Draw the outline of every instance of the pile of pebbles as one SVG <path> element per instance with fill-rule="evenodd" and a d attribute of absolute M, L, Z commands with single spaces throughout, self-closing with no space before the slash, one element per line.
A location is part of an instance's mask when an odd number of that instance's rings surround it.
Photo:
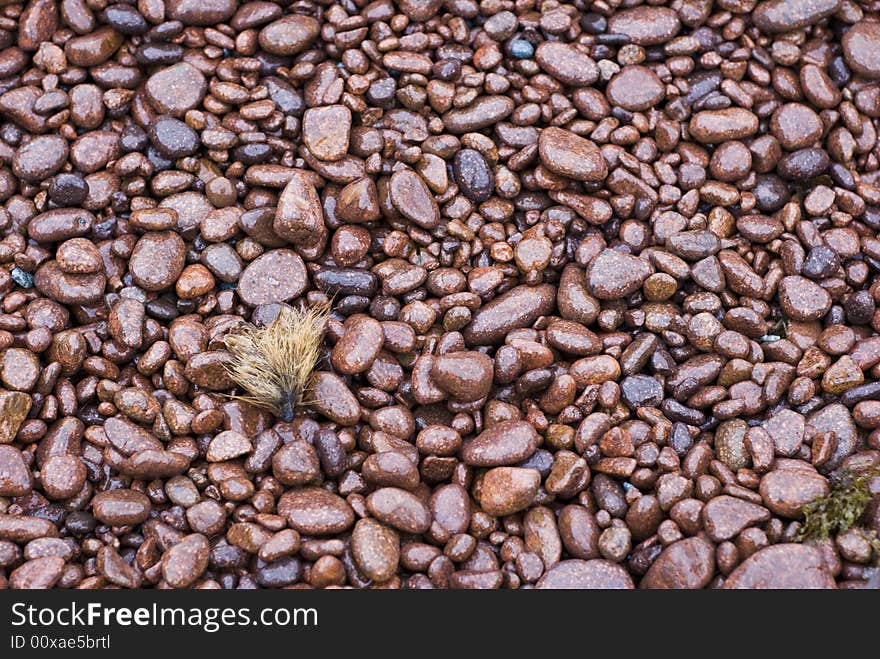
<path fill-rule="evenodd" d="M 806 505 L 829 492 L 836 473 L 880 467 L 880 146 L 880 4 L 875 0 L 542 0 L 136 0 L 15 0 L 0 5 L 0 585 L 17 588 L 643 588 L 864 587 L 875 573 L 871 534 L 880 532 L 880 502 L 875 498 L 860 525 L 820 542 L 796 543 Z M 333 312 L 309 404 L 289 424 L 235 397 L 223 338 L 244 323 L 269 324 L 284 305 L 307 307 L 332 301 Z"/>

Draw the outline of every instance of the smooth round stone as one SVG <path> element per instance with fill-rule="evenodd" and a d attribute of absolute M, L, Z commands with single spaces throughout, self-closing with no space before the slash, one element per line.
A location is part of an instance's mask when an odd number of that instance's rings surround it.
<path fill-rule="evenodd" d="M 308 283 L 306 268 L 302 259 L 296 252 L 286 249 L 268 251 L 250 263 L 242 273 L 239 282 L 238 292 L 243 302 L 252 306 L 289 301 L 304 293 Z"/>
<path fill-rule="evenodd" d="M 331 353 L 331 362 L 335 370 L 344 375 L 352 375 L 365 372 L 369 369 L 381 350 L 384 340 L 382 325 L 376 320 L 367 316 L 350 321 L 344 334 L 335 345 Z"/>
<path fill-rule="evenodd" d="M 44 590 L 51 589 L 61 577 L 65 564 L 64 559 L 56 556 L 47 556 L 35 558 L 24 563 L 10 573 L 8 586 L 14 590 Z"/>
<path fill-rule="evenodd" d="M 681 23 L 676 12 L 672 9 L 665 7 L 641 6 L 621 11 L 615 11 L 608 21 L 607 32 L 613 34 L 625 34 L 630 38 L 631 42 L 641 46 L 650 46 L 663 44 L 677 35 L 681 28 Z"/>
<path fill-rule="evenodd" d="M 646 262 L 639 258 L 613 249 L 604 249 L 594 258 L 589 267 L 587 275 L 587 282 L 590 294 L 599 299 L 604 300 L 619 299 L 637 291 L 651 273 L 650 268 Z"/>
<path fill-rule="evenodd" d="M 441 220 L 440 212 L 437 204 L 426 183 L 417 173 L 410 169 L 401 169 L 394 173 L 390 180 L 389 186 L 391 202 L 400 214 L 417 225 L 425 229 L 432 229 L 437 227 Z"/>
<path fill-rule="evenodd" d="M 200 140 L 198 134 L 184 122 L 172 117 L 161 117 L 150 125 L 148 131 L 151 141 L 158 152 L 167 159 L 174 160 L 196 153 L 200 146 Z"/>
<path fill-rule="evenodd" d="M 701 589 L 708 585 L 714 573 L 715 565 L 715 547 L 702 537 L 694 537 L 678 541 L 666 547 L 653 563 L 639 584 L 640 589 Z"/>
<path fill-rule="evenodd" d="M 656 407 L 663 401 L 663 389 L 659 382 L 656 378 L 646 375 L 633 375 L 625 378 L 620 382 L 621 393 L 623 400 L 631 409 L 635 409 L 639 407 Z"/>
<path fill-rule="evenodd" d="M 824 125 L 818 114 L 807 106 L 799 103 L 787 103 L 778 109 L 771 118 L 770 129 L 772 133 L 786 150 L 792 151 L 810 146 L 820 139 L 824 129 Z"/>
<path fill-rule="evenodd" d="M 377 583 L 383 583 L 393 578 L 397 570 L 400 557 L 400 542 L 399 535 L 392 529 L 371 518 L 365 518 L 358 521 L 352 533 L 351 541 L 352 555 L 356 564 L 363 575 Z"/>
<path fill-rule="evenodd" d="M 31 473 L 19 449 L 8 445 L 0 445 L 0 496 L 7 497 L 15 497 L 27 495 L 32 489 L 33 481 Z"/>
<path fill-rule="evenodd" d="M 194 264 L 186 266 L 179 277 L 175 286 L 175 290 L 179 298 L 185 300 L 196 299 L 208 293 L 214 288 L 215 282 L 214 278 L 210 271 L 204 266 L 200 264 Z"/>
<path fill-rule="evenodd" d="M 844 34 L 842 42 L 844 57 L 854 72 L 867 78 L 876 79 L 880 78 L 880 23 L 865 21 L 859 21 Z"/>
<path fill-rule="evenodd" d="M 805 506 L 828 493 L 829 487 L 827 480 L 805 463 L 805 468 L 792 468 L 778 469 L 765 474 L 761 480 L 759 490 L 765 505 L 775 514 L 786 518 L 795 519 L 800 518 Z"/>
<path fill-rule="evenodd" d="M 294 55 L 308 48 L 315 40 L 319 33 L 320 27 L 317 21 L 310 16 L 296 15 L 288 15 L 269 24 L 260 31 L 258 39 L 260 47 L 264 50 L 272 54 L 285 56 Z"/>
<path fill-rule="evenodd" d="M 28 234 L 30 238 L 38 242 L 45 243 L 59 242 L 71 238 L 80 237 L 89 233 L 92 229 L 95 219 L 91 212 L 77 208 L 62 208 L 49 210 L 32 218 L 28 224 Z"/>
<path fill-rule="evenodd" d="M 311 397 L 313 401 L 312 406 L 318 413 L 343 426 L 352 426 L 360 419 L 361 411 L 358 401 L 340 377 L 332 373 L 321 371 L 313 374 Z"/>
<path fill-rule="evenodd" d="M 118 526 L 139 524 L 148 518 L 151 510 L 151 503 L 147 496 L 140 492 L 128 489 L 117 489 L 98 493 L 93 498 L 91 503 L 94 516 L 100 521 L 110 526 Z"/>
<path fill-rule="evenodd" d="M 235 12 L 239 5 L 235 0 L 167 0 L 165 4 L 168 17 L 172 20 L 178 20 L 185 25 L 198 26 L 210 26 L 227 21 Z"/>
<path fill-rule="evenodd" d="M 372 179 L 365 177 L 346 185 L 338 194 L 336 200 L 336 215 L 339 220 L 352 223 L 368 223 L 379 219 L 381 214 L 378 199 L 378 194 L 375 183 Z M 352 265 L 361 259 L 358 258 L 351 263 L 340 263 L 344 265 Z M 367 244 L 364 254 L 370 246 Z"/>
<path fill-rule="evenodd" d="M 462 351 L 434 357 L 431 373 L 432 381 L 454 400 L 464 402 L 477 401 L 488 395 L 492 385 L 493 375 L 493 360 L 482 353 L 474 351 Z"/>
<path fill-rule="evenodd" d="M 805 181 L 821 175 L 826 172 L 830 164 L 830 158 L 825 150 L 814 148 L 805 148 L 785 155 L 779 163 L 777 169 L 778 175 L 785 179 L 799 181 Z"/>
<path fill-rule="evenodd" d="M 85 274 L 81 275 L 64 273 L 58 266 L 58 262 L 53 260 L 45 263 L 36 271 L 34 279 L 35 287 L 42 293 L 53 300 L 65 304 L 83 305 L 88 306 L 97 304 L 102 300 L 106 281 L 103 273 Z"/>
<path fill-rule="evenodd" d="M 103 27 L 84 35 L 71 38 L 64 44 L 64 52 L 70 65 L 81 67 L 94 67 L 105 62 L 119 49 L 123 42 L 123 35 L 109 27 Z"/>
<path fill-rule="evenodd" d="M 611 104 L 634 112 L 646 110 L 661 102 L 665 96 L 665 86 L 653 70 L 647 67 L 639 65 L 626 65 L 620 72 L 613 76 L 606 87 L 606 96 Z"/>
<path fill-rule="evenodd" d="M 207 84 L 203 75 L 198 69 L 188 62 L 180 62 L 169 67 L 161 69 L 152 75 L 146 82 L 145 90 L 147 98 L 159 113 L 167 114 L 177 117 L 181 117 L 188 111 L 197 107 L 204 97 L 207 88 Z"/>
<path fill-rule="evenodd" d="M 495 187 L 495 179 L 492 171 L 481 154 L 477 151 L 472 149 L 462 149 L 456 153 L 453 159 L 453 176 L 462 194 L 475 203 L 481 203 L 490 199 Z"/>
<path fill-rule="evenodd" d="M 671 253 L 687 261 L 698 261 L 717 253 L 720 248 L 720 241 L 717 235 L 710 230 L 695 230 L 678 232 L 669 237 L 665 243 Z"/>
<path fill-rule="evenodd" d="M 578 590 L 609 589 L 633 589 L 634 585 L 630 576 L 624 567 L 603 559 L 584 560 L 580 559 L 568 559 L 558 563 L 545 572 L 535 586 L 539 589 L 561 590 L 566 589 Z"/>
<path fill-rule="evenodd" d="M 311 153 L 320 160 L 335 161 L 345 156 L 348 150 L 352 118 L 351 111 L 341 104 L 307 109 L 302 119 L 302 140 Z"/>
<path fill-rule="evenodd" d="M 316 487 L 307 487 L 286 492 L 278 500 L 277 513 L 286 519 L 290 527 L 303 534 L 310 535 L 330 535 L 344 532 L 354 524 L 354 512 L 345 500 L 339 496 L 322 488 Z"/>
<path fill-rule="evenodd" d="M 813 413 L 808 416 L 806 423 L 812 433 L 817 434 L 827 432 L 833 432 L 836 437 L 836 448 L 827 462 L 823 465 L 822 470 L 833 470 L 840 466 L 844 459 L 853 452 L 859 439 L 859 435 L 850 411 L 843 405 L 839 403 L 832 403 Z"/>
<path fill-rule="evenodd" d="M 80 206 L 86 199 L 88 195 L 89 189 L 83 178 L 77 174 L 63 173 L 54 177 L 49 187 L 48 192 L 50 200 L 59 206 L 67 207 Z"/>
<path fill-rule="evenodd" d="M 297 172 L 292 175 L 279 196 L 274 220 L 272 226 L 278 236 L 298 246 L 309 247 L 320 243 L 326 233 L 321 202 L 314 185 L 308 177 Z"/>
<path fill-rule="evenodd" d="M 751 170 L 752 164 L 752 155 L 747 146 L 741 142 L 735 140 L 723 143 L 716 148 L 710 161 L 710 170 L 713 176 L 723 182 L 731 183 L 745 178 Z"/>
<path fill-rule="evenodd" d="M 728 577 L 724 585 L 724 589 L 835 589 L 836 584 L 818 550 L 807 545 L 786 543 L 763 548 L 742 562 Z"/>
<path fill-rule="evenodd" d="M 25 348 L 10 348 L 0 353 L 0 381 L 9 389 L 19 391 L 30 391 L 35 386 L 41 371 L 39 359 L 35 354 Z"/>
<path fill-rule="evenodd" d="M 185 260 L 185 244 L 177 233 L 170 231 L 145 233 L 138 241 L 135 246 L 128 264 L 130 274 L 137 285 L 148 291 L 160 291 L 171 287 L 176 281 L 183 269 Z"/>
<path fill-rule="evenodd" d="M 143 16 L 133 7 L 121 4 L 108 6 L 101 14 L 110 27 L 123 34 L 132 36 L 142 34 L 149 29 L 147 22 Z"/>
<path fill-rule="evenodd" d="M 496 467 L 486 472 L 481 482 L 479 497 L 480 505 L 485 512 L 499 517 L 512 514 L 526 509 L 534 502 L 541 480 L 540 472 L 534 469 L 514 467 Z"/>
<path fill-rule="evenodd" d="M 515 102 L 507 96 L 479 96 L 474 102 L 467 107 L 448 111 L 442 117 L 444 125 L 450 133 L 459 134 L 477 131 L 492 126 L 506 118 L 515 109 Z"/>
<path fill-rule="evenodd" d="M 702 515 L 705 529 L 710 538 L 717 543 L 733 538 L 746 528 L 753 525 L 765 522 L 770 519 L 770 512 L 764 507 L 748 501 L 727 495 L 712 498 L 705 506 Z"/>
<path fill-rule="evenodd" d="M 541 43 L 535 51 L 535 58 L 542 69 L 567 86 L 582 87 L 590 86 L 598 80 L 599 70 L 594 60 L 571 44 L 560 41 L 547 41 Z"/>
<path fill-rule="evenodd" d="M 228 283 L 237 282 L 243 269 L 243 264 L 241 258 L 230 245 L 223 243 L 219 243 L 208 246 L 202 253 L 201 258 L 202 263 L 209 269 L 212 274 L 223 282 Z"/>
<path fill-rule="evenodd" d="M 494 424 L 472 439 L 466 441 L 463 445 L 461 451 L 461 458 L 468 466 L 489 467 L 516 465 L 530 457 L 536 450 L 541 441 L 540 437 L 531 424 L 525 421 L 511 420 Z"/>
<path fill-rule="evenodd" d="M 827 313 L 831 306 L 832 300 L 828 292 L 816 283 L 801 276 L 794 275 L 781 279 L 778 290 L 780 305 L 788 318 L 799 321 L 812 321 L 821 319 Z"/>
<path fill-rule="evenodd" d="M 543 128 L 539 136 L 538 145 L 539 155 L 543 165 L 556 174 L 581 181 L 600 182 L 606 178 L 608 174 L 607 164 L 599 148 L 591 141 L 564 129 L 556 127 Z"/>
<path fill-rule="evenodd" d="M 489 345 L 501 343 L 510 331 L 529 326 L 540 317 L 551 313 L 555 307 L 556 288 L 551 285 L 544 284 L 537 286 L 518 286 L 487 303 L 474 313 L 471 323 L 462 331 L 467 345 Z"/>
<path fill-rule="evenodd" d="M 691 118 L 688 129 L 691 137 L 701 143 L 708 144 L 717 144 L 731 140 L 737 140 L 751 137 L 757 132 L 759 125 L 758 117 L 750 111 L 743 108 L 733 107 L 719 110 L 710 110 L 699 112 Z"/>
<path fill-rule="evenodd" d="M 12 171 L 18 177 L 34 183 L 47 179 L 59 171 L 69 156 L 69 148 L 66 139 L 57 135 L 36 136 L 17 150 L 12 159 Z"/>
<path fill-rule="evenodd" d="M 57 266 L 64 272 L 70 274 L 91 274 L 102 272 L 104 267 L 103 261 L 99 251 L 92 242 L 84 238 L 73 238 L 61 244 L 56 251 Z"/>
<path fill-rule="evenodd" d="M 40 479 L 43 491 L 49 499 L 58 500 L 68 499 L 75 496 L 82 490 L 87 478 L 87 470 L 81 459 L 77 455 L 66 454 L 62 455 L 53 455 L 41 466 Z"/>
<path fill-rule="evenodd" d="M 841 4 L 841 0 L 768 0 L 759 3 L 752 13 L 751 17 L 754 24 L 764 33 L 772 33 L 791 32 L 814 24 L 836 12 Z"/>
<path fill-rule="evenodd" d="M 379 521 L 404 533 L 417 534 L 426 532 L 430 526 L 432 520 L 430 511 L 426 504 L 414 494 L 400 488 L 392 487 L 385 487 L 376 490 L 367 497 L 366 503 L 368 511 Z"/>
<path fill-rule="evenodd" d="M 714 442 L 717 458 L 734 471 L 748 467 L 750 462 L 749 454 L 746 448 L 744 439 L 749 425 L 741 419 L 731 419 L 721 423 L 716 430 Z"/>
<path fill-rule="evenodd" d="M 210 545 L 206 537 L 200 534 L 190 534 L 169 548 L 162 556 L 161 564 L 163 577 L 171 588 L 186 588 L 193 584 L 204 572 L 207 567 L 210 553 Z"/>
<path fill-rule="evenodd" d="M 87 174 L 93 173 L 106 166 L 110 160 L 116 159 L 120 153 L 120 135 L 113 131 L 103 131 L 95 130 L 82 135 L 70 146 L 70 160 L 76 170 Z"/>

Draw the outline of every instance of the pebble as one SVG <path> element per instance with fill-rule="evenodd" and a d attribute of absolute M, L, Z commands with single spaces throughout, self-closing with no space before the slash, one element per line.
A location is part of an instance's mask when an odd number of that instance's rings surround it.
<path fill-rule="evenodd" d="M 161 291 L 170 288 L 176 281 L 183 269 L 185 256 L 185 246 L 183 241 L 177 233 L 170 231 L 148 232 L 142 235 L 135 245 L 128 266 L 132 278 L 137 285 L 148 291 Z"/>
<path fill-rule="evenodd" d="M 830 295 L 819 285 L 803 277 L 797 276 L 790 276 L 782 279 L 779 285 L 779 298 L 780 304 L 787 317 L 799 321 L 811 321 L 821 319 L 828 311 L 832 303 Z"/>
<path fill-rule="evenodd" d="M 23 348 L 11 348 L 0 353 L 0 380 L 6 388 L 16 391 L 31 391 L 37 383 L 41 370 L 39 358 L 33 353 Z"/>
<path fill-rule="evenodd" d="M 148 99 L 157 112 L 175 117 L 181 117 L 188 111 L 197 107 L 204 97 L 207 89 L 207 84 L 203 75 L 197 68 L 188 62 L 180 62 L 171 66 L 159 70 L 149 77 L 146 83 L 145 92 Z"/>
<path fill-rule="evenodd" d="M 705 529 L 713 541 L 720 542 L 736 537 L 742 530 L 750 526 L 768 521 L 770 517 L 770 512 L 762 506 L 741 499 L 726 495 L 722 495 L 711 499 L 706 504 L 702 513 Z"/>
<path fill-rule="evenodd" d="M 495 176 L 481 153 L 472 149 L 462 149 L 455 154 L 453 161 L 453 176 L 462 194 L 470 200 L 476 203 L 480 203 L 489 199 L 495 189 Z"/>
<path fill-rule="evenodd" d="M 474 314 L 470 323 L 463 330 L 464 339 L 468 345 L 490 345 L 502 342 L 509 332 L 516 329 L 527 327 L 539 318 L 552 312 L 555 306 L 556 288 L 551 285 L 542 284 L 537 286 L 517 286 L 484 305 Z"/>
<path fill-rule="evenodd" d="M 613 34 L 623 34 L 629 37 L 630 41 L 640 46 L 651 46 L 664 44 L 678 34 L 681 28 L 681 23 L 675 11 L 666 7 L 640 6 L 613 13 L 608 21 L 607 32 Z"/>
<path fill-rule="evenodd" d="M 352 119 L 351 112 L 348 108 L 342 105 L 333 105 L 308 109 L 303 116 L 302 137 L 304 144 L 315 157 L 321 160 L 334 161 L 341 159 L 348 151 Z"/>
<path fill-rule="evenodd" d="M 396 210 L 407 219 L 422 228 L 431 230 L 438 226 L 440 222 L 440 212 L 437 204 L 427 185 L 419 175 L 410 169 L 400 169 L 392 175 L 389 185 L 389 191 L 390 199 Z"/>
<path fill-rule="evenodd" d="M 288 15 L 274 21 L 260 30 L 258 39 L 260 47 L 266 51 L 275 55 L 289 56 L 297 54 L 311 45 L 317 37 L 319 32 L 319 24 L 315 19 L 309 16 L 297 15 Z"/>
<path fill-rule="evenodd" d="M 151 503 L 147 496 L 140 492 L 129 489 L 117 489 L 100 492 L 93 497 L 91 502 L 93 513 L 96 519 L 110 526 L 121 526 L 138 524 L 145 521 L 149 516 L 151 508 Z"/>
<path fill-rule="evenodd" d="M 310 247 L 321 241 L 326 234 L 320 201 L 313 183 L 305 176 L 295 172 L 290 178 L 279 197 L 274 220 L 272 226 L 276 235 L 301 247 Z"/>
<path fill-rule="evenodd" d="M 606 95 L 610 104 L 622 107 L 627 110 L 634 112 L 647 110 L 661 102 L 665 97 L 665 87 L 656 73 L 648 67 L 637 65 L 626 65 L 609 81 L 606 90 Z"/>
<path fill-rule="evenodd" d="M 404 533 L 413 534 L 425 533 L 431 525 L 431 513 L 427 505 L 414 494 L 402 489 L 394 487 L 384 487 L 376 490 L 367 496 L 366 505 L 370 513 L 379 521 Z"/>
<path fill-rule="evenodd" d="M 651 273 L 650 266 L 641 259 L 614 249 L 603 249 L 590 264 L 587 275 L 587 281 L 590 294 L 601 300 L 611 300 L 621 298 L 637 291 Z"/>
<path fill-rule="evenodd" d="M 538 447 L 541 441 L 540 437 L 533 427 L 528 422 L 516 420 L 498 422 L 475 437 L 467 441 L 462 445 L 461 456 L 465 463 L 472 466 L 489 467 L 516 465 L 530 457 Z"/>
<path fill-rule="evenodd" d="M 308 535 L 330 535 L 348 530 L 354 523 L 354 512 L 345 500 L 333 493 L 318 487 L 307 487 L 302 489 L 286 491 L 280 498 L 277 507 L 278 514 L 285 518 L 290 526 L 300 533 Z"/>
<path fill-rule="evenodd" d="M 770 509 L 773 513 L 782 517 L 796 519 L 801 517 L 803 509 L 806 505 L 827 494 L 829 490 L 828 481 L 806 464 L 803 468 L 787 467 L 783 469 L 777 469 L 766 474 L 761 479 L 759 491 L 766 507 Z"/>
<path fill-rule="evenodd" d="M 763 548 L 746 559 L 729 575 L 724 584 L 724 589 L 836 589 L 835 582 L 819 552 L 812 547 L 801 544 L 784 543 Z"/>
<path fill-rule="evenodd" d="M 784 149 L 791 151 L 810 146 L 820 139 L 824 130 L 824 126 L 819 116 L 808 106 L 798 103 L 787 103 L 781 107 L 772 115 L 770 128 L 773 135 L 777 138 Z"/>
<path fill-rule="evenodd" d="M 356 564 L 363 575 L 377 583 L 384 583 L 393 578 L 396 573 L 400 559 L 400 539 L 398 533 L 370 517 L 358 520 L 352 533 L 351 542 L 352 555 Z"/>
<path fill-rule="evenodd" d="M 731 140 L 739 140 L 753 136 L 757 132 L 759 124 L 758 117 L 750 111 L 743 108 L 724 108 L 726 109 L 697 112 L 691 119 L 688 128 L 690 135 L 699 142 L 705 144 L 717 144 Z"/>
<path fill-rule="evenodd" d="M 639 584 L 640 589 L 701 589 L 707 586 L 712 579 L 715 569 L 715 551 L 713 545 L 701 537 L 694 537 L 675 542 L 665 548 L 655 560 Z"/>
<path fill-rule="evenodd" d="M 751 17 L 756 26 L 764 32 L 771 33 L 789 32 L 812 25 L 835 13 L 841 5 L 840 0 L 766 0 L 757 4 Z"/>
<path fill-rule="evenodd" d="M 880 79 L 880 24 L 875 22 L 861 21 L 851 27 L 844 35 L 841 43 L 846 61 L 855 73 L 870 79 Z"/>
<path fill-rule="evenodd" d="M 536 584 L 536 588 L 541 589 L 560 590 L 564 589 L 581 590 L 587 589 L 592 590 L 616 589 L 627 590 L 635 588 L 632 579 L 625 569 L 621 566 L 603 559 L 584 560 L 580 559 L 567 559 L 559 562 L 542 576 Z"/>
<path fill-rule="evenodd" d="M 534 54 L 536 60 L 543 70 L 564 84 L 576 87 L 586 87 L 591 85 L 599 79 L 599 69 L 594 60 L 570 44 L 559 41 L 548 41 L 541 42 Z"/>
<path fill-rule="evenodd" d="M 29 412 L 31 407 L 31 398 L 26 393 L 0 390 L 0 445 L 11 443 Z"/>
<path fill-rule="evenodd" d="M 539 155 L 542 163 L 547 169 L 561 176 L 581 181 L 598 182 L 604 180 L 608 175 L 608 166 L 600 150 L 593 142 L 561 128 L 551 127 L 541 131 L 538 142 Z"/>
<path fill-rule="evenodd" d="M 506 118 L 514 110 L 515 104 L 509 97 L 496 95 L 494 96 L 481 96 L 469 106 L 448 111 L 442 116 L 443 124 L 448 131 L 454 134 L 461 134 L 480 130 L 493 125 Z"/>
<path fill-rule="evenodd" d="M 200 145 L 198 134 L 184 122 L 172 117 L 161 117 L 150 125 L 148 131 L 152 144 L 161 155 L 170 160 L 175 160 L 195 153 Z"/>
<path fill-rule="evenodd" d="M 197 533 L 188 535 L 172 546 L 163 555 L 161 560 L 162 576 L 171 588 L 186 588 L 193 584 L 205 571 L 208 565 L 210 546 L 207 538 L 203 535 Z"/>
<path fill-rule="evenodd" d="M 52 556 L 35 558 L 24 563 L 11 572 L 9 579 L 9 587 L 14 590 L 42 590 L 51 589 L 61 577 L 66 562 L 62 558 Z"/>
<path fill-rule="evenodd" d="M 480 505 L 485 512 L 499 517 L 512 514 L 528 508 L 534 501 L 537 494 L 541 479 L 539 471 L 532 469 L 513 467 L 496 467 L 486 472 L 482 480 L 479 498 Z"/>
<path fill-rule="evenodd" d="M 39 182 L 50 178 L 62 168 L 69 155 L 69 148 L 66 140 L 58 135 L 45 135 L 36 137 L 17 149 L 12 159 L 12 171 L 16 176 L 31 182 Z"/>
<path fill-rule="evenodd" d="M 250 263 L 241 274 L 238 284 L 238 294 L 246 304 L 255 306 L 288 301 L 297 297 L 306 289 L 308 281 L 306 269 L 302 258 L 294 251 L 287 249 L 279 249 L 266 252 Z"/>
<path fill-rule="evenodd" d="M 0 445 L 0 496 L 7 497 L 17 497 L 26 495 L 31 491 L 33 484 L 31 473 L 19 449 L 9 445 Z"/>
<path fill-rule="evenodd" d="M 480 400 L 488 395 L 492 385 L 493 375 L 493 360 L 481 353 L 464 351 L 435 357 L 431 371 L 431 377 L 435 384 L 453 399 L 457 401 L 467 402 Z"/>

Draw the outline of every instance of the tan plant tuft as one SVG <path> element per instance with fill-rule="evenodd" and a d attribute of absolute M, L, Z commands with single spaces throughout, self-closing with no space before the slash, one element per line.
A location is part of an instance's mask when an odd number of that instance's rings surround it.
<path fill-rule="evenodd" d="M 249 325 L 226 336 L 225 343 L 233 357 L 226 366 L 231 378 L 246 393 L 237 397 L 270 410 L 285 421 L 293 420 L 295 407 L 303 402 L 303 396 L 309 385 L 312 373 L 317 363 L 330 309 L 329 305 L 320 305 L 303 311 L 285 307 L 269 325 L 261 328 Z"/>

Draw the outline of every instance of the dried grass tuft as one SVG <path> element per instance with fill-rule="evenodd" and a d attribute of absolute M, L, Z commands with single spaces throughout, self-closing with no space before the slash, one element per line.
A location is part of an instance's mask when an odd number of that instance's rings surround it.
<path fill-rule="evenodd" d="M 274 321 L 261 329 L 250 324 L 226 336 L 225 343 L 232 356 L 227 368 L 232 380 L 247 393 L 237 397 L 270 410 L 285 421 L 293 420 L 295 407 L 302 403 L 318 359 L 330 309 L 329 305 L 322 305 L 302 311 L 284 307 Z"/>

